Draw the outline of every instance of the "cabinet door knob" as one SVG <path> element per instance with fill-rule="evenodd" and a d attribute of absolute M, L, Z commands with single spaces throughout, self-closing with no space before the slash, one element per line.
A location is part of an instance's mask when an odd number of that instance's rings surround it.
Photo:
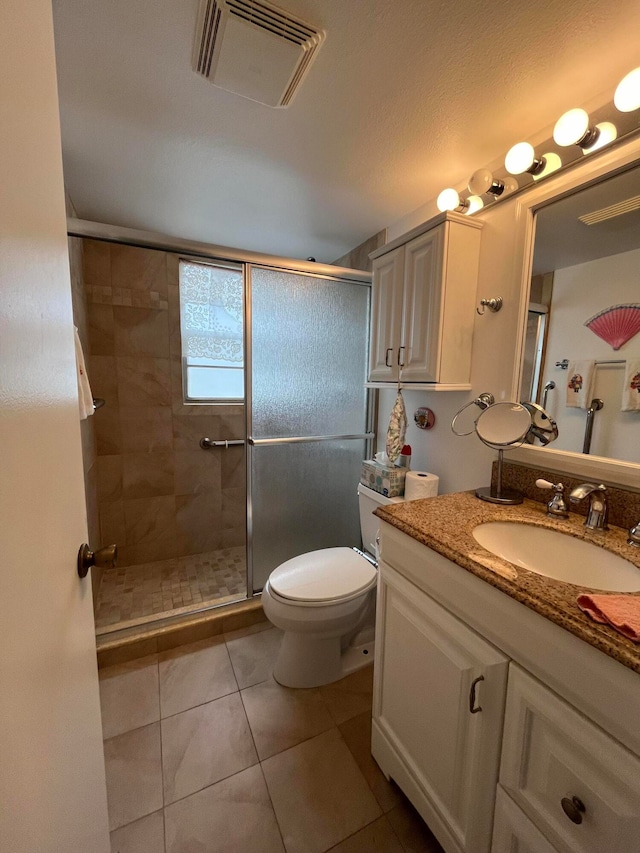
<path fill-rule="evenodd" d="M 80 578 L 86 577 L 90 568 L 95 565 L 96 566 L 106 568 L 111 568 L 115 567 L 117 559 L 117 545 L 113 544 L 102 548 L 94 552 L 90 550 L 88 545 L 85 543 L 80 546 L 78 554 L 77 567 L 78 574 Z"/>
<path fill-rule="evenodd" d="M 574 796 L 570 799 L 566 797 L 561 799 L 561 805 L 564 812 L 567 816 L 574 824 L 578 825 L 582 823 L 583 819 L 582 815 L 587 810 L 583 802 L 576 796 Z"/>
<path fill-rule="evenodd" d="M 469 694 L 469 707 L 470 713 L 474 714 L 482 711 L 482 706 L 476 706 L 476 688 L 478 683 L 484 680 L 484 676 L 480 675 L 472 681 Z"/>
<path fill-rule="evenodd" d="M 392 366 L 389 360 L 389 354 L 393 352 L 393 348 L 388 348 L 386 349 L 385 358 L 385 365 L 386 367 L 390 367 Z"/>

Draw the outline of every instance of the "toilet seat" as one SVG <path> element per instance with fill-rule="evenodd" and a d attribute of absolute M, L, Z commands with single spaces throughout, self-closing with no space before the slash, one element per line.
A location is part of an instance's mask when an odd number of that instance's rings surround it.
<path fill-rule="evenodd" d="M 309 552 L 291 559 L 282 564 L 271 573 L 268 583 L 271 594 L 283 601 L 298 605 L 316 606 L 348 601 L 365 593 L 375 585 L 377 578 L 376 569 L 368 560 L 348 547 L 336 547 Z"/>

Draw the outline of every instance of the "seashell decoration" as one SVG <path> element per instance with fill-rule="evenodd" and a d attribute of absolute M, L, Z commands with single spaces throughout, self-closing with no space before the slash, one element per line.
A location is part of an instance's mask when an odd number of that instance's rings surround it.
<path fill-rule="evenodd" d="M 640 331 L 640 304 L 633 304 L 629 303 L 609 307 L 599 312 L 583 324 L 611 346 L 616 351 Z"/>

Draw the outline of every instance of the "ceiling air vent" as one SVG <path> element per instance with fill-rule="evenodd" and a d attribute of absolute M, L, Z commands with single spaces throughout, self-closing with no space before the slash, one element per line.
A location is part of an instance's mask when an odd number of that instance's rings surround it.
<path fill-rule="evenodd" d="M 287 107 L 292 101 L 324 39 L 325 33 L 276 7 L 257 0 L 200 0 L 193 56 L 193 69 L 225 90 L 273 107 Z"/>
<path fill-rule="evenodd" d="M 640 195 L 615 203 L 607 207 L 579 216 L 578 219 L 586 225 L 593 225 L 639 209 L 640 209 Z"/>

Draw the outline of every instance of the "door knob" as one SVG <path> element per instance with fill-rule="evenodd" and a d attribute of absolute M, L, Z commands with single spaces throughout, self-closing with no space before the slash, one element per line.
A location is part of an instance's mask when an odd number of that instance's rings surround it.
<path fill-rule="evenodd" d="M 93 566 L 104 568 L 114 568 L 117 560 L 117 545 L 114 544 L 106 546 L 94 552 L 90 550 L 89 545 L 85 543 L 81 545 L 78 553 L 77 568 L 78 574 L 80 578 L 84 578 L 88 573 L 89 569 Z"/>
<path fill-rule="evenodd" d="M 561 805 L 563 810 L 566 815 L 573 823 L 578 825 L 582 823 L 583 819 L 582 815 L 586 812 L 586 808 L 582 801 L 576 796 L 574 796 L 570 800 L 567 796 L 561 799 Z"/>

